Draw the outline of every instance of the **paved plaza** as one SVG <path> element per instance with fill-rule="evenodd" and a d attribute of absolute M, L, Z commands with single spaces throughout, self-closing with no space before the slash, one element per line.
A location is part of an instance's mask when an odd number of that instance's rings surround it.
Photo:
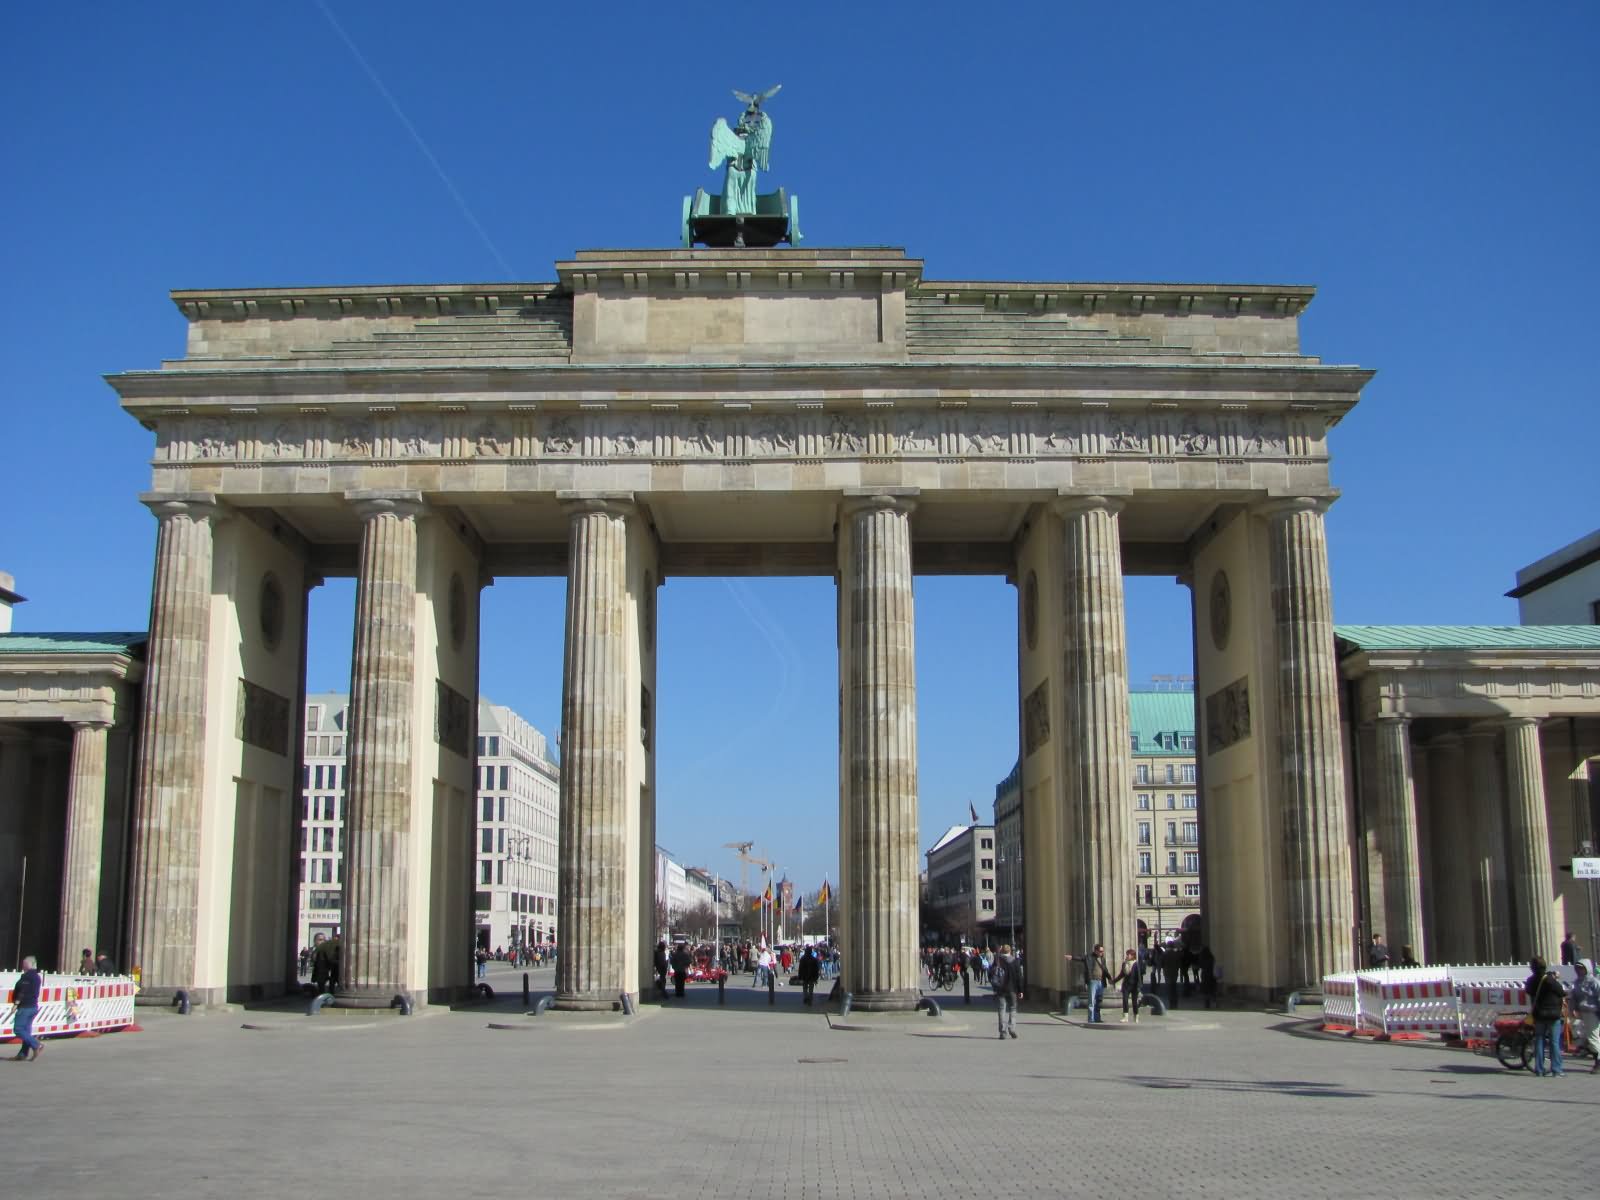
<path fill-rule="evenodd" d="M 309 1018 L 289 1010 L 139 1011 L 144 1031 L 50 1044 L 39 1064 L 0 1063 L 9 1116 L 3 1165 L 14 1194 L 228 1197 L 477 1195 L 779 1198 L 985 1194 L 992 1179 L 1005 1195 L 1520 1197 L 1587 1194 L 1597 1159 L 1592 1150 L 1600 1083 L 1583 1064 L 1563 1079 L 1538 1079 L 1438 1043 L 1381 1045 L 1320 1035 L 1314 1023 L 1261 1012 L 1184 1010 L 1128 1028 L 1025 1012 L 1016 1041 L 998 1042 L 988 1005 L 955 1003 L 943 1017 L 811 1013 L 790 993 L 768 1009 L 765 994 L 732 987 L 721 1009 L 713 987 L 695 987 L 685 1003 L 646 1004 L 634 1019 L 565 1013 L 523 1017 L 519 974 L 497 969 L 489 982 L 513 996 L 481 1009 L 430 1009 L 411 1018 L 344 1011 Z"/>

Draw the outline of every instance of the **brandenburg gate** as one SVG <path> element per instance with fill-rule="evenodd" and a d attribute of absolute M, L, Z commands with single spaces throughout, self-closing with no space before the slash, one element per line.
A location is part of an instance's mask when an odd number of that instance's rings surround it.
<path fill-rule="evenodd" d="M 281 992 L 290 960 L 307 595 L 326 576 L 357 578 L 351 691 L 342 1003 L 449 997 L 469 986 L 479 591 L 497 576 L 566 575 L 561 756 L 559 1006 L 610 1007 L 648 981 L 655 808 L 656 589 L 674 575 L 832 575 L 838 583 L 840 858 L 844 984 L 861 1008 L 911 1008 L 918 994 L 917 724 L 912 579 L 917 572 L 1002 574 L 1016 585 L 1030 983 L 1058 993 L 1077 985 L 1062 955 L 1135 944 L 1123 577 L 1174 576 L 1193 592 L 1207 938 L 1226 949 L 1230 986 L 1261 993 L 1314 985 L 1354 955 L 1353 893 L 1324 524 L 1330 489 L 1328 437 L 1371 374 L 1302 354 L 1297 323 L 1310 287 L 934 281 L 896 249 L 725 249 L 579 252 L 550 283 L 182 291 L 172 297 L 189 322 L 184 358 L 110 378 L 125 408 L 155 434 L 150 506 L 159 524 L 133 835 L 130 960 L 156 994 L 184 988 L 197 1002 Z"/>

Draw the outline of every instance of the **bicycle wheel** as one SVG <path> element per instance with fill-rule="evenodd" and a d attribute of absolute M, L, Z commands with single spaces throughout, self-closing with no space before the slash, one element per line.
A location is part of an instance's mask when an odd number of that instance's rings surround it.
<path fill-rule="evenodd" d="M 942 988 L 947 991 L 952 991 L 955 986 L 955 974 L 949 973 L 944 976 L 941 984 Z"/>
<path fill-rule="evenodd" d="M 1495 1040 L 1495 1054 L 1501 1065 L 1511 1070 L 1526 1069 L 1530 1063 L 1532 1049 L 1530 1039 L 1520 1035 L 1501 1035 Z"/>

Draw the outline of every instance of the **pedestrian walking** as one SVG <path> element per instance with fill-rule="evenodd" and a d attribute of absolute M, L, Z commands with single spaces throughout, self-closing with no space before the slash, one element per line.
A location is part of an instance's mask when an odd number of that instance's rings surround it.
<path fill-rule="evenodd" d="M 1202 945 L 1198 957 L 1203 1003 L 1206 1009 L 1210 1009 L 1217 1004 L 1218 994 L 1218 980 L 1220 973 L 1215 956 L 1209 945 Z"/>
<path fill-rule="evenodd" d="M 666 944 L 664 940 L 658 942 L 653 954 L 653 968 L 659 993 L 663 999 L 667 997 L 669 965 Z"/>
<path fill-rule="evenodd" d="M 1010 944 L 1002 944 L 997 955 L 991 965 L 989 977 L 997 1005 L 998 1037 L 1016 1039 L 1015 1020 L 1017 1005 L 1023 996 L 1024 976 L 1020 961 L 1012 957 Z"/>
<path fill-rule="evenodd" d="M 1575 965 L 1582 961 L 1582 950 L 1572 931 L 1568 931 L 1560 946 L 1560 961 L 1562 965 Z"/>
<path fill-rule="evenodd" d="M 13 987 L 13 1000 L 15 1005 L 14 1034 L 22 1045 L 21 1050 L 14 1057 L 16 1061 L 36 1061 L 42 1052 L 43 1044 L 33 1033 L 33 1028 L 38 1012 L 42 981 L 35 956 L 27 956 L 21 962 L 21 973 Z"/>
<path fill-rule="evenodd" d="M 814 947 L 807 946 L 798 964 L 798 977 L 803 989 L 803 1004 L 810 1007 L 813 1003 L 815 987 L 821 973 L 821 965 Z"/>
<path fill-rule="evenodd" d="M 1383 935 L 1375 932 L 1371 937 L 1367 955 L 1369 969 L 1383 969 L 1389 965 L 1390 955 L 1388 947 L 1384 942 Z"/>
<path fill-rule="evenodd" d="M 674 982 L 675 994 L 678 998 L 684 998 L 689 969 L 692 960 L 686 942 L 677 942 L 669 958 L 674 975 Z"/>
<path fill-rule="evenodd" d="M 1137 1024 L 1139 1007 L 1142 996 L 1143 964 L 1136 949 L 1129 948 L 1125 953 L 1124 959 L 1114 980 L 1120 984 L 1122 1007 L 1121 1023 L 1129 1023 L 1131 1003 L 1131 1020 Z"/>

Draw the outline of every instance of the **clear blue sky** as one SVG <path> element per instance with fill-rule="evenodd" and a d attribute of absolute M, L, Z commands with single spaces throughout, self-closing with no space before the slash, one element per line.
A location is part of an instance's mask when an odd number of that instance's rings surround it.
<path fill-rule="evenodd" d="M 99 377 L 181 355 L 185 325 L 165 295 L 173 287 L 552 279 L 551 263 L 579 248 L 672 245 L 683 193 L 717 181 L 704 165 L 709 123 L 739 110 L 728 89 L 785 85 L 772 105 L 774 182 L 801 196 L 812 245 L 895 244 L 925 259 L 928 278 L 1314 283 L 1320 294 L 1301 323 L 1308 352 L 1380 371 L 1357 410 L 1334 432 L 1334 479 L 1346 492 L 1328 519 L 1339 621 L 1514 623 L 1513 570 L 1600 525 L 1593 413 L 1600 7 L 1473 4 L 828 5 L 692 10 L 672 5 L 473 5 L 285 0 L 275 5 L 9 5 L 0 23 L 3 164 L 0 318 L 7 368 L 0 468 L 8 503 L 0 559 L 30 601 L 15 614 L 19 630 L 144 628 L 155 523 L 134 497 L 148 486 L 149 439 Z M 819 580 L 673 580 L 661 591 L 660 835 L 679 858 L 733 872 L 722 842 L 753 838 L 809 889 L 836 866 L 835 664 L 831 585 Z M 981 814 L 1015 757 L 1014 598 L 1004 581 L 928 579 L 918 582 L 923 847 L 976 802 Z M 554 733 L 559 711 L 561 583 L 505 579 L 486 592 L 485 692 Z M 1184 593 L 1167 579 L 1130 582 L 1132 676 L 1184 671 L 1190 658 Z M 310 677 L 313 688 L 347 687 L 352 586 L 343 580 L 317 596 Z M 687 11 L 735 13 L 714 38 Z"/>

